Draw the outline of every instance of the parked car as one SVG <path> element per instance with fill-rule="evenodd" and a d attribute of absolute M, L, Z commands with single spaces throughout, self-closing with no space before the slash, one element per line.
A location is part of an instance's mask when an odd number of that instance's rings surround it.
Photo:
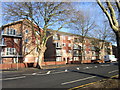
<path fill-rule="evenodd" d="M 117 58 L 115 58 L 115 55 L 105 55 L 104 57 L 104 61 L 105 63 L 110 62 L 117 62 Z"/>
<path fill-rule="evenodd" d="M 100 59 L 95 59 L 90 61 L 92 62 L 90 63 L 95 63 L 95 64 L 99 63 L 103 63 L 104 62 Z"/>

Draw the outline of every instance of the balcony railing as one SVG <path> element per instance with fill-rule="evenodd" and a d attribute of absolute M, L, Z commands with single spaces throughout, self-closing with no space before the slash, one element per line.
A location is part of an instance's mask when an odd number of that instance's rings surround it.
<path fill-rule="evenodd" d="M 12 54 L 7 54 L 9 55 L 5 54 L 7 53 L 1 52 L 1 56 L 2 58 L 13 57 L 22 57 L 22 55 Z"/>
<path fill-rule="evenodd" d="M 91 51 L 95 51 L 96 50 L 95 47 L 91 47 Z"/>
<path fill-rule="evenodd" d="M 56 53 L 56 56 L 62 56 L 62 53 Z"/>
<path fill-rule="evenodd" d="M 96 54 L 91 55 L 94 56 L 94 57 L 99 55 Z"/>
<path fill-rule="evenodd" d="M 62 48 L 62 45 L 60 44 L 55 46 L 57 47 L 55 48 Z"/>
<path fill-rule="evenodd" d="M 13 34 L 1 32 L 3 33 L 1 34 L 2 36 L 11 37 L 22 38 L 22 34 Z"/>
<path fill-rule="evenodd" d="M 0 43 L 0 46 L 3 47 L 8 46 L 4 43 Z"/>
<path fill-rule="evenodd" d="M 73 47 L 73 49 L 77 49 L 80 50 L 82 48 L 78 47 Z"/>
<path fill-rule="evenodd" d="M 81 54 L 73 54 L 73 56 L 81 56 Z"/>

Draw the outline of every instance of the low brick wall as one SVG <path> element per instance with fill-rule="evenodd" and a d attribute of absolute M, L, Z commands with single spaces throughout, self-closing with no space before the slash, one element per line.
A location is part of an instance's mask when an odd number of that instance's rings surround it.
<path fill-rule="evenodd" d="M 82 60 L 81 64 L 82 63 L 91 63 L 91 60 Z"/>
<path fill-rule="evenodd" d="M 43 66 L 50 65 L 60 65 L 65 64 L 65 61 L 59 61 L 57 62 L 54 61 L 50 62 L 43 62 L 42 64 Z"/>
<path fill-rule="evenodd" d="M 0 69 L 13 69 L 17 68 L 17 64 L 15 63 L 11 63 L 13 64 L 0 64 Z M 27 66 L 23 63 L 18 63 L 18 68 L 25 68 Z"/>

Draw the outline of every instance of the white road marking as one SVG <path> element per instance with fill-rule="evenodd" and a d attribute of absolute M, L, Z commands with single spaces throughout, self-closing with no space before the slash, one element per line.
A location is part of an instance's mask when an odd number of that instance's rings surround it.
<path fill-rule="evenodd" d="M 48 74 L 35 74 L 38 75 L 46 75 L 55 74 L 62 73 L 66 73 L 66 71 L 62 71 L 60 72 L 56 72 Z M 67 70 L 67 72 L 68 72 L 68 71 Z"/>
<path fill-rule="evenodd" d="M 111 66 L 109 65 L 100 65 L 103 66 Z"/>
<path fill-rule="evenodd" d="M 50 74 L 51 71 L 49 71 L 45 74 Z"/>
<path fill-rule="evenodd" d="M 83 69 L 89 69 L 93 67 L 91 67 L 86 67 Z"/>
<path fill-rule="evenodd" d="M 65 73 L 66 72 L 69 70 L 65 69 Z"/>
<path fill-rule="evenodd" d="M 95 66 L 96 69 L 98 66 Z"/>
<path fill-rule="evenodd" d="M 34 73 L 31 75 L 36 75 L 38 73 Z"/>
<path fill-rule="evenodd" d="M 115 70 L 107 73 L 110 73 L 108 74 L 116 72 L 119 70 Z"/>
<path fill-rule="evenodd" d="M 27 76 L 22 76 L 20 77 L 16 77 L 10 78 L 0 79 L 1 80 L 11 80 L 16 79 L 25 78 Z"/>
<path fill-rule="evenodd" d="M 78 67 L 75 69 L 80 70 L 80 68 Z"/>
<path fill-rule="evenodd" d="M 91 76 L 93 77 L 89 77 L 85 78 L 72 81 L 61 83 L 61 85 L 69 84 L 74 83 L 79 81 L 83 81 L 89 79 L 97 77 L 95 76 Z"/>
<path fill-rule="evenodd" d="M 60 72 L 55 72 L 51 74 L 53 74 L 62 73 L 67 72 L 69 71 L 62 71 Z"/>

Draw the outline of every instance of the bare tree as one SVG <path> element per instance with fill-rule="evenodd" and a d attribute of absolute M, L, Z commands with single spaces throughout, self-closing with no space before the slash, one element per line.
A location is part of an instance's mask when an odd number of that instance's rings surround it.
<path fill-rule="evenodd" d="M 79 42 L 83 43 L 82 44 L 81 49 L 81 54 L 82 52 L 81 57 L 83 57 L 82 53 L 83 55 L 84 53 L 84 47 L 85 41 L 85 37 L 88 36 L 89 32 L 90 31 L 94 29 L 96 25 L 95 26 L 95 22 L 91 19 L 89 15 L 87 15 L 82 11 L 74 11 L 72 16 L 71 21 L 73 23 L 70 23 L 70 27 L 72 30 L 70 31 L 74 30 L 74 34 L 77 34 L 82 36 L 79 38 Z"/>
<path fill-rule="evenodd" d="M 100 0 L 97 0 L 98 5 L 99 5 L 103 12 L 106 16 L 108 19 L 110 25 L 116 36 L 117 45 L 118 55 L 118 60 L 119 74 L 119 80 L 120 78 L 120 27 L 119 22 L 120 24 L 120 17 L 119 19 L 120 15 L 120 12 L 119 14 L 120 10 L 120 5 L 119 0 L 114 0 L 114 2 L 113 3 L 108 0 L 106 0 L 106 1 L 103 5 Z"/>
<path fill-rule="evenodd" d="M 94 48 L 97 56 L 96 57 L 97 59 L 101 58 L 99 56 L 104 56 L 104 53 L 100 53 L 100 50 L 104 49 L 106 42 L 106 41 L 109 36 L 110 31 L 110 27 L 108 27 L 108 25 L 104 23 L 103 22 L 102 28 L 98 26 L 98 28 L 97 28 L 91 33 L 90 34 L 92 35 L 89 35 L 93 38 L 98 38 L 96 39 L 91 40 L 91 42 L 93 46 L 92 48 Z M 93 34 L 93 32 L 94 32 L 94 33 Z M 101 54 L 102 55 L 100 55 L 100 54 Z"/>
<path fill-rule="evenodd" d="M 35 39 L 36 37 L 37 42 L 36 46 L 38 50 L 38 67 L 41 68 L 42 68 L 41 63 L 42 63 L 42 59 L 44 56 L 44 54 L 47 48 L 46 45 L 48 39 L 53 36 L 52 34 L 48 34 L 48 28 L 52 28 L 54 25 L 54 29 L 55 27 L 57 31 L 61 29 L 65 25 L 70 22 L 68 21 L 70 20 L 66 19 L 66 15 L 69 14 L 70 10 L 69 5 L 69 3 L 57 2 L 21 2 L 17 3 L 19 2 L 16 2 L 12 3 L 5 3 L 3 10 L 4 8 L 3 14 L 4 12 L 4 17 L 8 20 L 14 20 L 19 19 L 23 18 L 22 19 L 26 18 L 32 21 L 30 22 L 28 22 L 33 32 Z M 37 30 L 34 29 L 34 23 L 37 27 Z M 41 26 L 42 28 L 42 29 L 40 28 Z"/>

